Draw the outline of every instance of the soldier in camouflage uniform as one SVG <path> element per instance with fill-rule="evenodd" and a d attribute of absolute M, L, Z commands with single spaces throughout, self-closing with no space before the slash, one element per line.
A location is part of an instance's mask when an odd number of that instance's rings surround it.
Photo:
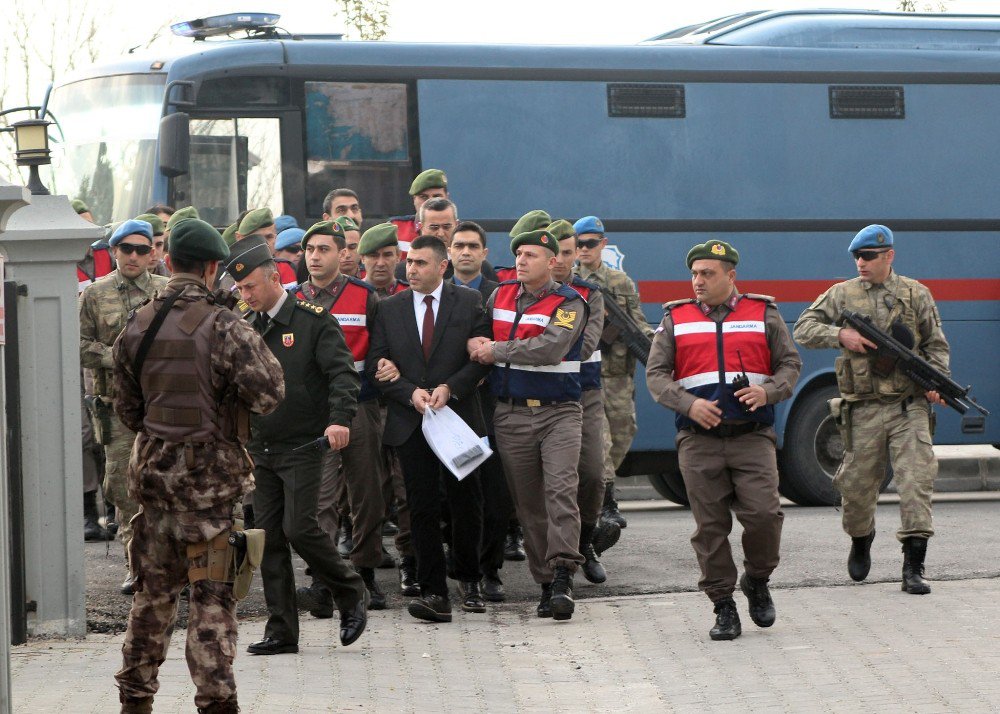
<path fill-rule="evenodd" d="M 629 353 L 623 339 L 614 327 L 606 324 L 600 347 L 602 360 L 601 376 L 607 422 L 605 433 L 606 444 L 605 473 L 606 485 L 603 518 L 615 521 L 622 529 L 628 524 L 620 514 L 614 492 L 614 475 L 628 453 L 637 430 L 635 406 L 635 390 L 634 377 L 637 359 Z M 574 271 L 581 279 L 599 286 L 606 299 L 614 299 L 651 338 L 653 332 L 641 310 L 641 299 L 634 283 L 624 272 L 609 267 L 602 262 L 602 250 L 607 244 L 602 221 L 593 215 L 577 220 L 573 227 L 578 236 L 579 262 Z"/>
<path fill-rule="evenodd" d="M 893 272 L 893 233 L 883 225 L 870 225 L 857 234 L 849 249 L 856 261 L 859 277 L 834 285 L 804 311 L 795 325 L 794 338 L 805 348 L 841 348 L 835 367 L 842 400 L 832 400 L 831 409 L 841 428 L 846 451 L 833 483 L 842 495 L 843 528 L 853 540 L 848 562 L 849 575 L 856 581 L 864 580 L 871 566 L 870 549 L 875 536 L 874 523 L 878 492 L 890 461 L 900 498 L 901 528 L 896 532 L 904 553 L 902 589 L 911 594 L 928 594 L 931 588 L 923 577 L 927 541 L 933 534 L 931 499 L 938 466 L 932 448 L 932 404 L 942 402 L 938 393 L 924 390 L 896 369 L 884 375 L 877 372 L 869 350 L 876 346 L 850 327 L 842 327 L 841 313 L 846 309 L 871 317 L 878 328 L 888 332 L 894 324 L 905 327 L 913 337 L 913 349 L 939 370 L 948 375 L 949 349 L 933 297 L 924 285 Z"/>
<path fill-rule="evenodd" d="M 149 222 L 131 220 L 123 223 L 112 236 L 110 242 L 118 268 L 85 289 L 79 300 L 81 366 L 93 370 L 94 384 L 94 422 L 97 440 L 105 449 L 106 461 L 103 491 L 106 499 L 116 506 L 119 527 L 118 534 L 126 548 L 132 533 L 130 521 L 139 509 L 128 493 L 125 473 L 135 436 L 115 415 L 110 407 L 115 394 L 112 376 L 112 346 L 124 327 L 129 314 L 146 302 L 167 283 L 166 278 L 149 275 L 148 270 L 153 258 L 152 248 L 153 234 Z M 127 579 L 122 588 L 124 594 L 131 595 L 131 582 Z"/>
<path fill-rule="evenodd" d="M 232 583 L 200 577 L 189 569 L 207 566 L 208 554 L 188 555 L 192 546 L 203 546 L 234 528 L 233 508 L 253 485 L 252 463 L 243 445 L 249 433 L 249 412 L 264 414 L 273 411 L 285 395 L 280 365 L 253 329 L 235 313 L 215 304 L 209 293 L 220 260 L 228 257 L 228 249 L 216 229 L 197 219 L 185 219 L 174 225 L 167 259 L 173 275 L 157 299 L 134 313 L 114 347 L 115 410 L 127 427 L 139 432 L 128 470 L 129 493 L 141 506 L 130 545 L 132 570 L 137 580 L 123 647 L 123 667 L 116 673 L 123 713 L 151 712 L 159 668 L 165 659 L 175 619 L 179 592 L 191 580 L 186 659 L 196 690 L 195 702 L 199 712 L 228 713 L 239 711 L 232 665 L 237 641 L 236 603 Z M 137 374 L 135 362 L 156 315 L 169 298 L 173 300 Z"/>

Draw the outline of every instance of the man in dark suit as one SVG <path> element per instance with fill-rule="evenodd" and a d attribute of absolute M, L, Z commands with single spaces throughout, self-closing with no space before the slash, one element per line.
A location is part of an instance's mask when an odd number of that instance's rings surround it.
<path fill-rule="evenodd" d="M 470 338 L 489 335 L 490 330 L 478 292 L 461 288 L 443 279 L 448 262 L 445 244 L 434 236 L 421 236 L 412 243 L 406 259 L 410 288 L 381 302 L 371 333 L 368 365 L 370 378 L 389 399 L 383 443 L 396 449 L 401 461 L 411 517 L 411 532 L 417 558 L 417 577 L 422 596 L 412 601 L 407 609 L 415 618 L 444 623 L 452 620 L 440 526 L 442 479 L 450 512 L 455 574 L 459 580 L 463 611 L 485 612 L 480 586 L 479 549 L 482 531 L 482 495 L 476 471 L 460 481 L 445 470 L 424 438 L 421 426 L 425 410 L 448 406 L 480 435 L 484 427 L 477 386 L 489 371 L 470 361 L 465 347 Z M 374 370 L 383 358 L 393 361 L 401 375 L 395 382 L 378 382 Z"/>

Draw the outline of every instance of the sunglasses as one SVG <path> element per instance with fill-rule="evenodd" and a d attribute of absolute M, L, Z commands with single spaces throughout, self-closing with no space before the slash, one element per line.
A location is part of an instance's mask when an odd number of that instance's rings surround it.
<path fill-rule="evenodd" d="M 581 248 L 591 249 L 595 248 L 600 245 L 602 239 L 589 239 L 585 240 L 578 240 L 577 246 Z"/>
<path fill-rule="evenodd" d="M 151 253 L 153 246 L 141 244 L 134 244 L 120 243 L 117 247 L 120 251 L 126 255 L 130 255 L 134 253 L 140 256 L 145 256 Z"/>

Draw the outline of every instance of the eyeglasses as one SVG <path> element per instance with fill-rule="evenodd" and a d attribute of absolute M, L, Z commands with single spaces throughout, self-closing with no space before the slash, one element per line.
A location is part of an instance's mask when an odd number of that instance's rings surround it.
<path fill-rule="evenodd" d="M 880 256 L 889 251 L 887 250 L 857 250 L 852 253 L 855 260 L 863 260 L 867 262 L 875 260 Z"/>
<path fill-rule="evenodd" d="M 589 239 L 585 240 L 578 240 L 577 244 L 579 248 L 593 249 L 597 247 L 601 243 L 601 239 Z"/>
<path fill-rule="evenodd" d="M 119 243 L 117 247 L 120 251 L 126 255 L 130 255 L 134 253 L 138 254 L 140 256 L 145 256 L 151 253 L 153 246 L 141 244 Z"/>

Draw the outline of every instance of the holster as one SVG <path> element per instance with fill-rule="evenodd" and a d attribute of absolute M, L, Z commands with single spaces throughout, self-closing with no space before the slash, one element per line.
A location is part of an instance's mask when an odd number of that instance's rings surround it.
<path fill-rule="evenodd" d="M 830 412 L 841 434 L 844 445 L 845 452 L 852 452 L 851 425 L 851 403 L 845 399 L 839 397 L 828 400 L 828 405 Z"/>
<path fill-rule="evenodd" d="M 95 442 L 100 445 L 105 446 L 110 443 L 112 435 L 112 430 L 111 415 L 112 407 L 103 397 L 96 395 L 86 395 L 84 401 L 92 417 L 92 422 Z"/>
<path fill-rule="evenodd" d="M 234 597 L 238 600 L 242 599 L 248 594 L 254 571 L 260 566 L 264 548 L 264 531 L 260 529 L 243 530 L 243 520 L 236 520 L 232 529 L 215 536 L 211 541 L 187 545 L 187 554 L 190 564 L 188 572 L 189 582 L 193 584 L 200 580 L 232 584 Z"/>

